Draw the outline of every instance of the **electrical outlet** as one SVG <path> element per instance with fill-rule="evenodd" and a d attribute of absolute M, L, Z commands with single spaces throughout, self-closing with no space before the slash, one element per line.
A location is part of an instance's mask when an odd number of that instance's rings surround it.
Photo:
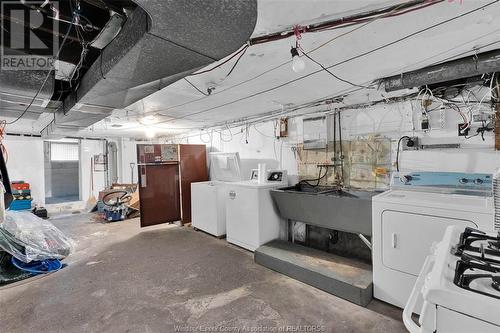
<path fill-rule="evenodd" d="M 401 143 L 403 152 L 404 151 L 413 150 L 418 150 L 418 147 L 419 141 L 418 137 L 412 137 L 409 139 L 407 138 L 403 139 Z"/>
<path fill-rule="evenodd" d="M 491 121 L 492 117 L 491 115 L 483 112 L 472 115 L 473 116 L 472 121 L 476 123 L 487 122 Z"/>
<path fill-rule="evenodd" d="M 465 131 L 464 128 L 466 128 L 468 124 L 464 123 L 460 123 L 459 125 L 458 123 L 458 136 L 468 136 L 469 134 L 470 128 L 467 128 Z"/>
<path fill-rule="evenodd" d="M 424 131 L 428 131 L 430 129 L 430 125 L 429 120 L 428 118 L 422 118 L 421 123 L 421 129 Z"/>

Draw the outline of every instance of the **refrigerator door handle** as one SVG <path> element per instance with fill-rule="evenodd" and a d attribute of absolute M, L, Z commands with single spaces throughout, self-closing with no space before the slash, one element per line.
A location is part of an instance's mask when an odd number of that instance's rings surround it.
<path fill-rule="evenodd" d="M 173 162 L 164 162 L 146 163 L 138 163 L 138 166 L 153 166 L 170 165 L 176 165 L 180 163 L 176 161 L 171 161 Z"/>
<path fill-rule="evenodd" d="M 140 168 L 140 175 L 141 179 L 140 183 L 142 188 L 148 187 L 147 186 L 147 177 L 146 173 L 147 167 L 145 165 L 141 165 Z"/>

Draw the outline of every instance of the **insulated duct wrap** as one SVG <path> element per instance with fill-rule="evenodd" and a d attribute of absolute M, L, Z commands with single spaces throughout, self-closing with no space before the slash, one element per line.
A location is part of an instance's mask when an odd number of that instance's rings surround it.
<path fill-rule="evenodd" d="M 119 35 L 104 49 L 99 57 L 84 75 L 77 90 L 65 99 L 63 108 L 56 114 L 55 121 L 56 126 L 86 127 L 110 115 L 113 109 L 121 109 L 171 84 L 195 71 L 227 56 L 242 47 L 252 34 L 257 18 L 257 0 L 240 0 L 236 1 L 218 0 L 193 0 L 189 1 L 167 0 L 135 0 L 138 6 L 127 19 Z M 102 111 L 94 112 L 92 121 L 84 121 L 84 117 L 80 117 L 83 108 Z M 77 103 L 85 107 L 76 108 Z"/>
<path fill-rule="evenodd" d="M 0 70 L 0 108 L 3 116 L 15 118 L 22 114 L 35 95 L 37 96 L 29 110 L 22 118 L 36 120 L 44 110 L 46 105 L 52 97 L 54 90 L 54 74 L 44 70 Z M 42 90 L 37 94 L 47 75 L 50 75 Z"/>

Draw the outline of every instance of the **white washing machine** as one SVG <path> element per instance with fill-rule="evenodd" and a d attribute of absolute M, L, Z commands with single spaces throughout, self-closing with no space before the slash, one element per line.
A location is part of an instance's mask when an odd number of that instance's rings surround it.
<path fill-rule="evenodd" d="M 253 181 L 246 181 L 227 184 L 226 191 L 226 211 L 227 241 L 254 252 L 258 247 L 280 236 L 280 226 L 284 225 L 283 220 L 280 216 L 274 204 L 270 194 L 270 189 L 287 186 L 286 176 L 282 181 L 269 183 L 259 184 Z"/>
<path fill-rule="evenodd" d="M 226 235 L 226 205 L 228 194 L 228 185 L 237 182 L 244 182 L 245 178 L 249 180 L 251 175 L 249 169 L 247 174 L 241 164 L 245 164 L 251 168 L 256 167 L 261 160 L 240 160 L 239 153 L 228 153 L 219 152 L 215 153 L 209 153 L 210 167 L 210 177 L 211 181 L 191 183 L 191 204 L 192 226 L 197 229 L 201 230 L 217 237 L 221 237 Z M 273 184 L 287 186 L 287 175 L 286 171 L 280 170 L 268 170 L 266 175 L 269 179 L 265 180 Z M 276 175 L 280 176 L 277 182 L 274 180 Z M 255 182 L 248 182 L 255 185 Z"/>
<path fill-rule="evenodd" d="M 430 252 L 432 244 L 440 241 L 449 225 L 455 225 L 463 228 L 467 227 L 478 228 L 482 230 L 494 230 L 494 213 L 492 197 L 472 195 L 438 193 L 393 189 L 373 197 L 372 207 L 373 211 L 372 221 L 373 225 L 372 244 L 374 297 L 391 304 L 403 308 L 409 297 L 426 257 Z"/>

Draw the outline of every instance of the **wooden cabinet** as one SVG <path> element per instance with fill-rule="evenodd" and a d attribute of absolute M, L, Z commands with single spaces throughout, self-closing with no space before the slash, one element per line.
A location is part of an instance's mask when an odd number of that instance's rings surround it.
<path fill-rule="evenodd" d="M 139 182 L 139 191 L 141 210 L 141 227 L 171 222 L 180 221 L 184 224 L 191 222 L 191 183 L 209 180 L 206 159 L 206 145 L 195 145 L 181 144 L 177 145 L 159 144 L 137 144 L 137 155 Z"/>

